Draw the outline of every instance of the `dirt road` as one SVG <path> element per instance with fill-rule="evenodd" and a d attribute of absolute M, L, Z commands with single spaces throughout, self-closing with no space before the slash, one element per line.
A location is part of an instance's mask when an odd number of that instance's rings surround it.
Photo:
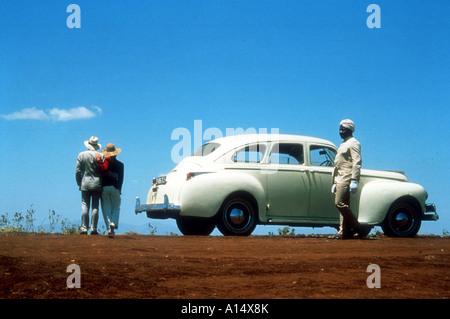
<path fill-rule="evenodd" d="M 109 298 L 234 299 L 363 298 L 419 298 L 432 299 L 450 298 L 450 238 L 420 237 L 410 239 L 382 238 L 359 240 L 339 240 L 323 238 L 284 238 L 259 236 L 243 237 L 152 236 L 136 235 L 118 235 L 113 240 L 104 236 L 28 235 L 24 236 L 0 236 L 0 298 L 12 299 L 37 298 L 53 299 L 58 298 Z M 68 289 L 67 280 L 71 273 L 65 271 L 71 263 L 79 266 L 81 288 Z M 373 263 L 379 266 L 381 288 L 368 288 L 367 280 L 374 284 L 376 272 L 367 272 L 367 267 Z"/>

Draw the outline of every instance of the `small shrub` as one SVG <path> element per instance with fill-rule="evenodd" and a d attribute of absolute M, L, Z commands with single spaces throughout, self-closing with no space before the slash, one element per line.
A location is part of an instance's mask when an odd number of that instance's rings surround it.
<path fill-rule="evenodd" d="M 295 235 L 295 230 L 293 227 L 292 229 L 288 226 L 286 226 L 286 227 L 278 229 L 278 235 L 276 235 L 272 232 L 268 232 L 269 236 L 286 237 L 294 237 Z"/>
<path fill-rule="evenodd" d="M 152 226 L 149 222 L 148 225 L 150 231 L 150 235 L 156 235 L 157 229 L 157 227 L 156 226 Z"/>

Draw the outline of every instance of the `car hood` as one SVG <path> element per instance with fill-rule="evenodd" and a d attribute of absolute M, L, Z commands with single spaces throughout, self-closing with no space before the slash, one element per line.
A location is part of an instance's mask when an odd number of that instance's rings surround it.
<path fill-rule="evenodd" d="M 388 171 L 378 170 L 366 169 L 362 169 L 361 172 L 361 176 L 370 177 L 374 177 L 378 178 L 395 180 L 407 182 L 408 178 L 405 176 L 404 172 L 396 171 Z"/>

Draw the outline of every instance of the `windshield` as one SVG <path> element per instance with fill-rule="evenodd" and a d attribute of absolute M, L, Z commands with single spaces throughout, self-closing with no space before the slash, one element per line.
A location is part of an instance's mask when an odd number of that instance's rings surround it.
<path fill-rule="evenodd" d="M 203 145 L 197 151 L 192 154 L 192 156 L 206 156 L 212 153 L 218 148 L 220 147 L 220 144 L 211 142 L 212 143 L 207 143 Z"/>

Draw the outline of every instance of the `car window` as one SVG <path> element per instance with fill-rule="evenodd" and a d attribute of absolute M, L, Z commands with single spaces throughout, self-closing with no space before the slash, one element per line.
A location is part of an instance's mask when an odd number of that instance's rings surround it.
<path fill-rule="evenodd" d="M 260 163 L 263 158 L 265 153 L 266 147 L 265 145 L 261 144 L 255 144 L 253 145 L 249 145 L 242 148 L 236 151 L 233 155 L 232 159 L 234 162 L 245 163 Z"/>
<path fill-rule="evenodd" d="M 220 147 L 220 144 L 218 143 L 214 143 L 210 142 L 203 145 L 191 156 L 206 156 L 212 153 Z"/>
<path fill-rule="evenodd" d="M 316 166 L 334 166 L 334 159 L 336 154 L 334 149 L 328 147 L 315 145 L 311 145 L 310 148 L 310 157 L 311 165 Z"/>
<path fill-rule="evenodd" d="M 288 164 L 297 165 L 304 164 L 304 158 L 303 145 L 299 144 L 291 143 L 278 143 L 273 146 L 269 159 L 269 163 L 274 164 Z"/>

